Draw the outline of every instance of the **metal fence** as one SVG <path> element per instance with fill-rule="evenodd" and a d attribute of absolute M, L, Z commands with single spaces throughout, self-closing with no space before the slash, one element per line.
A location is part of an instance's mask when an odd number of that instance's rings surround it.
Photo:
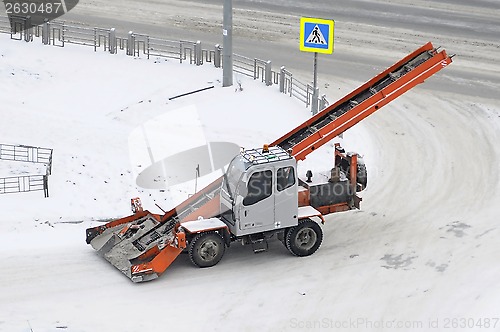
<path fill-rule="evenodd" d="M 119 36 L 114 28 L 108 29 L 96 27 L 92 28 L 73 24 L 69 25 L 62 21 L 46 21 L 42 26 L 32 26 L 30 17 L 11 16 L 12 25 L 7 17 L 0 16 L 0 33 L 6 33 L 11 35 L 11 39 L 33 41 L 33 37 L 40 38 L 43 44 L 64 47 L 65 44 L 75 44 L 92 47 L 95 52 L 99 49 L 115 54 L 121 51 L 130 56 L 139 57 L 161 57 L 175 59 L 181 62 L 188 62 L 192 64 L 201 65 L 206 62 L 211 63 L 218 68 L 223 67 L 222 54 L 222 47 L 218 44 L 211 48 L 203 48 L 201 41 L 171 40 L 150 36 L 131 31 L 126 35 Z M 268 86 L 279 85 L 279 91 L 303 102 L 307 108 L 314 102 L 319 102 L 319 110 L 327 106 L 327 101 L 324 95 L 320 100 L 313 101 L 313 88 L 311 84 L 301 82 L 282 66 L 278 71 L 272 70 L 272 62 L 233 54 L 233 71 L 260 80 Z"/>
<path fill-rule="evenodd" d="M 11 177 L 0 178 L 0 194 L 25 192 L 43 190 L 45 197 L 49 197 L 48 184 L 48 178 L 52 171 L 52 149 L 21 145 L 0 144 L 0 159 L 12 161 L 38 163 L 45 165 L 47 171 L 42 175 L 31 175 Z"/>
<path fill-rule="evenodd" d="M 8 177 L 4 178 L 0 178 L 0 194 L 13 193 L 27 192 L 32 191 L 44 191 L 44 196 L 47 197 L 49 196 L 48 189 L 48 175 L 27 175 L 29 176 Z"/>

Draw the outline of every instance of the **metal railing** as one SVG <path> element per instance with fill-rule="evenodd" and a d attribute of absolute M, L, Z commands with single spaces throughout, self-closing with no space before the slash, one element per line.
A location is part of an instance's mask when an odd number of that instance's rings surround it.
<path fill-rule="evenodd" d="M 0 33 L 6 33 L 11 35 L 11 39 L 33 41 L 33 37 L 41 38 L 43 44 L 63 47 L 67 43 L 93 47 L 95 51 L 102 49 L 113 54 L 123 51 L 129 56 L 140 57 L 159 57 L 175 59 L 182 63 L 187 61 L 191 64 L 201 65 L 205 62 L 211 63 L 218 68 L 223 67 L 222 54 L 222 47 L 218 45 L 211 49 L 204 49 L 200 41 L 191 41 L 181 40 L 177 41 L 153 37 L 131 31 L 125 36 L 117 35 L 115 28 L 108 29 L 95 27 L 91 28 L 74 24 L 69 25 L 62 21 L 55 20 L 51 21 L 46 20 L 41 26 L 32 26 L 29 17 L 11 16 L 12 26 L 8 18 L 0 16 Z M 268 86 L 278 83 L 280 92 L 296 98 L 303 102 L 307 108 L 311 105 L 313 96 L 313 89 L 311 84 L 301 82 L 282 66 L 279 71 L 272 70 L 272 62 L 264 60 L 233 54 L 233 70 L 238 73 L 255 79 L 259 79 Z M 327 106 L 326 98 L 316 100 L 320 106 Z"/>
<path fill-rule="evenodd" d="M 48 184 L 48 178 L 52 171 L 52 157 L 53 151 L 52 149 L 36 147 L 32 146 L 20 145 L 0 144 L 0 160 L 37 163 L 45 165 L 46 169 L 45 174 L 41 175 L 30 175 L 11 177 L 0 178 L 0 194 L 7 193 L 13 193 L 43 190 L 45 197 L 49 197 Z"/>
<path fill-rule="evenodd" d="M 306 107 L 310 106 L 312 101 L 313 91 L 313 86 L 310 84 L 304 83 L 293 77 L 293 74 L 284 68 L 286 67 L 281 67 L 279 74 L 274 76 L 279 80 L 280 92 L 296 98 L 305 103 Z M 326 103 L 326 97 L 325 99 L 325 105 Z"/>

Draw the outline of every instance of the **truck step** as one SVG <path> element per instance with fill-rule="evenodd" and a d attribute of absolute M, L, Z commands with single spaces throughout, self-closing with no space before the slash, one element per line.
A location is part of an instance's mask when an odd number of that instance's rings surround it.
<path fill-rule="evenodd" d="M 263 234 L 252 234 L 254 235 L 249 235 L 248 238 L 249 241 L 252 246 L 254 253 L 258 253 L 267 251 L 268 249 L 268 244 L 267 240 L 264 236 Z"/>
<path fill-rule="evenodd" d="M 268 251 L 268 244 L 267 240 L 263 239 L 261 241 L 253 242 L 252 244 L 252 248 L 254 252 L 255 253 L 259 253 Z"/>

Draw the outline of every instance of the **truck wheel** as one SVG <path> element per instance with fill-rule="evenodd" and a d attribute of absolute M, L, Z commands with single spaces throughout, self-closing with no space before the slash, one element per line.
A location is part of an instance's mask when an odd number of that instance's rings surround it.
<path fill-rule="evenodd" d="M 278 234 L 278 238 L 282 244 L 286 247 L 286 243 L 287 233 L 289 232 L 290 228 L 286 228 L 281 234 Z"/>
<path fill-rule="evenodd" d="M 218 233 L 214 232 L 203 232 L 205 233 L 200 233 L 193 237 L 194 238 L 190 241 L 189 250 L 189 256 L 193 264 L 201 268 L 214 266 L 219 262 L 224 254 L 225 250 L 224 242 L 222 238 Z"/>
<path fill-rule="evenodd" d="M 287 248 L 293 255 L 301 257 L 310 255 L 314 253 L 320 246 L 322 242 L 323 237 L 323 233 L 321 227 L 315 222 L 309 219 L 300 220 L 298 225 L 290 228 L 286 235 L 285 243 Z"/>

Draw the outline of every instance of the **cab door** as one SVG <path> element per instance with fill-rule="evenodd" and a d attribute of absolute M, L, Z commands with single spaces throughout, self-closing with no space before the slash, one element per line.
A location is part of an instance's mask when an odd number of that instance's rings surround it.
<path fill-rule="evenodd" d="M 298 223 L 298 201 L 297 178 L 295 172 L 295 168 L 292 164 L 288 166 L 277 167 L 275 171 L 276 175 L 275 179 L 276 179 L 274 188 L 275 218 L 275 228 L 284 228 L 297 225 Z"/>
<path fill-rule="evenodd" d="M 239 228 L 242 235 L 255 232 L 262 231 L 274 228 L 275 218 L 275 204 L 273 192 L 274 181 L 272 168 L 265 170 L 255 170 L 249 177 L 246 186 L 246 192 L 242 202 L 239 214 Z"/>

